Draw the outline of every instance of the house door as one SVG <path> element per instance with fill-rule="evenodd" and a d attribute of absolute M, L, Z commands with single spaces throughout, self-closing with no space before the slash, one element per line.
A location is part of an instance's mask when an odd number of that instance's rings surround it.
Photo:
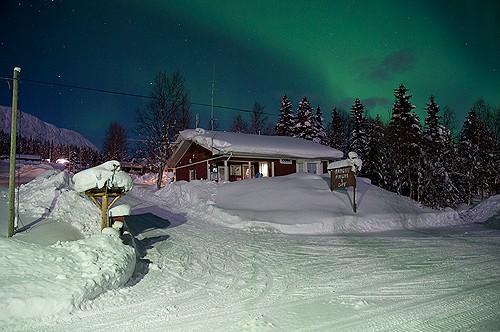
<path fill-rule="evenodd" d="M 243 178 L 245 179 L 249 179 L 254 177 L 255 172 L 254 165 L 252 164 L 250 169 L 249 170 L 248 164 L 243 164 L 242 167 Z"/>
<path fill-rule="evenodd" d="M 268 177 L 269 175 L 269 169 L 268 162 L 259 162 L 259 172 L 261 175 L 261 177 Z"/>

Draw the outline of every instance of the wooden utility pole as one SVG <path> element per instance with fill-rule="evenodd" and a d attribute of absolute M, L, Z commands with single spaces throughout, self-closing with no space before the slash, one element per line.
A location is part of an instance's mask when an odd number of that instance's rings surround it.
<path fill-rule="evenodd" d="M 16 157 L 16 149 L 17 127 L 18 98 L 18 89 L 19 77 L 21 69 L 20 67 L 15 67 L 13 71 L 13 83 L 11 123 L 10 156 L 9 181 L 9 192 L 8 196 L 9 200 L 9 213 L 8 232 L 7 236 L 11 238 L 14 234 L 15 214 L 15 179 Z"/>

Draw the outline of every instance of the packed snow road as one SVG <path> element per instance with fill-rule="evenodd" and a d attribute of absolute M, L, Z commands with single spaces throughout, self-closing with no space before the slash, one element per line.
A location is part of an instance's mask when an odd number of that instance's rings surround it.
<path fill-rule="evenodd" d="M 461 330 L 494 331 L 500 329 L 500 232 L 479 225 L 457 226 L 453 228 L 418 231 L 403 231 L 361 235 L 321 236 L 299 236 L 268 232 L 231 229 L 175 213 L 131 195 L 126 199 L 136 213 L 129 225 L 137 234 L 139 261 L 136 274 L 127 287 L 107 292 L 70 315 L 37 322 L 24 327 L 15 326 L 15 330 L 58 331 L 176 331 L 202 330 L 231 331 L 248 330 L 319 331 L 454 331 Z"/>

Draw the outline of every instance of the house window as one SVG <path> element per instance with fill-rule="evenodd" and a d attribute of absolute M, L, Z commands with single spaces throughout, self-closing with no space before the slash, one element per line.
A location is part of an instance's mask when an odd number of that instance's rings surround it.
<path fill-rule="evenodd" d="M 317 165 L 319 165 L 315 162 L 307 162 L 307 173 L 313 174 L 317 174 L 318 173 L 317 169 Z"/>
<path fill-rule="evenodd" d="M 297 173 L 304 173 L 305 171 L 304 162 L 302 161 L 297 161 Z"/>
<path fill-rule="evenodd" d="M 193 170 L 189 170 L 189 178 L 190 182 L 192 180 L 196 180 L 196 170 L 192 169 Z"/>

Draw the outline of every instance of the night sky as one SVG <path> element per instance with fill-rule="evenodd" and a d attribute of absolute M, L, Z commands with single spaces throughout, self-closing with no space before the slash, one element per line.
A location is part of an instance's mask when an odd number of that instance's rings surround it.
<path fill-rule="evenodd" d="M 393 100 L 393 90 L 402 82 L 409 88 L 418 114 L 422 115 L 429 95 L 434 94 L 441 106 L 448 105 L 457 112 L 460 121 L 474 102 L 481 96 L 494 106 L 500 106 L 500 1 L 230 1 L 21 1 L 2 0 L 0 4 L 0 76 L 11 76 L 14 65 L 22 67 L 21 78 L 47 81 L 148 95 L 153 77 L 160 70 L 171 72 L 178 70 L 185 76 L 192 102 L 210 103 L 210 84 L 213 74 L 216 81 L 215 104 L 250 109 L 256 100 L 265 106 L 265 112 L 277 114 L 282 94 L 290 95 L 295 108 L 301 96 L 308 96 L 313 106 L 321 105 L 328 121 L 332 106 L 348 108 L 355 97 L 360 97 L 372 116 L 379 112 L 386 120 Z M 129 128 L 133 127 L 136 109 L 145 105 L 148 100 L 72 89 L 41 86 L 24 82 L 20 88 L 20 109 L 55 125 L 79 131 L 100 147 L 105 129 L 111 121 L 118 121 Z M 216 108 L 215 113 L 222 129 L 226 129 L 237 112 Z M 11 93 L 7 84 L 2 81 L 0 87 L 0 105 L 10 105 Z M 208 107 L 192 106 L 193 113 L 200 113 L 202 126 L 206 127 L 210 111 Z M 278 118 L 270 116 L 274 123 Z"/>

